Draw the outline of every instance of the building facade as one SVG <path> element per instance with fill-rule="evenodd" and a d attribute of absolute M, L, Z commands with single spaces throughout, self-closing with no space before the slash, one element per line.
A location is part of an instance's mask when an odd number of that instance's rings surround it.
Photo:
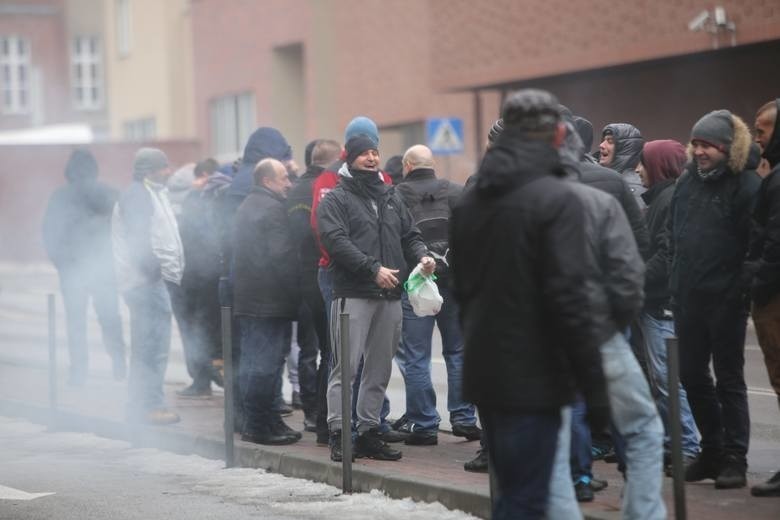
<path fill-rule="evenodd" d="M 603 125 L 620 120 L 635 123 L 649 139 L 668 137 L 685 140 L 693 122 L 709 109 L 728 108 L 749 120 L 760 103 L 777 96 L 780 72 L 776 57 L 780 54 L 780 6 L 776 0 L 722 0 L 714 6 L 707 0 L 637 0 L 619 3 L 603 0 L 533 2 L 512 0 L 474 2 L 467 0 L 266 0 L 259 2 L 236 0 L 192 0 L 196 132 L 205 149 L 226 159 L 238 154 L 252 128 L 263 125 L 277 126 L 288 137 L 299 159 L 306 141 L 318 137 L 342 138 L 344 125 L 356 114 L 371 116 L 380 125 L 383 157 L 402 152 L 406 146 L 425 140 L 425 120 L 434 117 L 455 117 L 464 120 L 465 153 L 439 158 L 439 168 L 448 176 L 462 180 L 476 168 L 484 147 L 486 131 L 498 115 L 501 100 L 511 89 L 527 86 L 549 88 L 577 113 L 591 120 L 598 135 Z"/>

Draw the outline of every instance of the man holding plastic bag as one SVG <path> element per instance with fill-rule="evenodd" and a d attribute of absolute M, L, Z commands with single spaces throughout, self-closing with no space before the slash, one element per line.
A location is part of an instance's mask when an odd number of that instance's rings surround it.
<path fill-rule="evenodd" d="M 378 428 L 380 412 L 392 369 L 392 359 L 398 347 L 401 329 L 401 288 L 408 271 L 407 265 L 420 262 L 425 273 L 430 275 L 435 269 L 435 261 L 431 258 L 406 206 L 394 189 L 383 182 L 379 170 L 379 155 L 376 142 L 363 133 L 346 142 L 346 162 L 339 171 L 339 184 L 323 198 L 317 210 L 318 226 L 321 242 L 331 258 L 333 279 L 333 300 L 330 319 L 332 345 L 339 345 L 340 329 L 339 313 L 350 314 L 349 325 L 351 378 L 354 379 L 359 360 L 364 356 L 364 365 L 357 397 L 357 422 L 358 436 L 355 442 L 355 455 L 381 460 L 399 460 L 403 454 L 385 443 Z M 334 364 L 328 382 L 328 418 L 332 460 L 341 461 L 341 361 L 338 348 L 333 348 Z"/>
<path fill-rule="evenodd" d="M 480 439 L 481 431 L 476 424 L 475 407 L 462 398 L 463 339 L 458 321 L 459 309 L 449 289 L 449 218 L 462 192 L 462 187 L 445 179 L 437 179 L 432 151 L 424 145 L 415 145 L 407 150 L 402 159 L 404 179 L 396 188 L 407 205 L 429 251 L 436 261 L 436 275 L 425 275 L 418 266 L 411 274 L 405 285 L 406 293 L 402 299 L 403 317 L 401 346 L 397 360 L 402 366 L 406 392 L 406 414 L 398 429 L 409 434 L 405 442 L 409 445 L 437 445 L 440 418 L 436 406 L 436 393 L 431 380 L 431 360 L 434 325 L 438 326 L 442 340 L 442 352 L 447 370 L 447 406 L 453 434 L 471 440 Z"/>

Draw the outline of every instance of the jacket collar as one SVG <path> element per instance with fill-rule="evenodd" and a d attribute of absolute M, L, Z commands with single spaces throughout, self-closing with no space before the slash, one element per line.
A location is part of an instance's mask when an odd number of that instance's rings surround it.
<path fill-rule="evenodd" d="M 285 198 L 275 192 L 272 191 L 263 186 L 253 186 L 251 193 L 257 195 L 264 196 L 268 196 L 281 202 L 285 202 Z"/>
<path fill-rule="evenodd" d="M 413 170 L 404 178 L 403 182 L 424 180 L 427 179 L 435 179 L 436 177 L 434 169 L 430 168 L 418 168 Z"/>

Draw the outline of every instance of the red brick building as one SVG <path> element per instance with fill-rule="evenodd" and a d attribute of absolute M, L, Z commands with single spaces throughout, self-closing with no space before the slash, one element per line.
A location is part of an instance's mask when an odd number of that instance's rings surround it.
<path fill-rule="evenodd" d="M 516 0 L 343 0 L 328 2 L 313 0 L 268 0 L 256 3 L 236 0 L 193 0 L 195 106 L 198 132 L 207 150 L 227 156 L 239 150 L 255 125 L 275 125 L 288 136 L 299 158 L 305 142 L 316 137 L 342 138 L 344 125 L 358 113 L 374 118 L 382 130 L 381 152 L 385 158 L 425 139 L 423 122 L 429 117 L 452 116 L 464 119 L 466 153 L 442 160 L 441 169 L 460 180 L 475 168 L 488 127 L 497 116 L 502 96 L 513 88 L 531 85 L 551 90 L 574 111 L 590 119 L 597 130 L 610 121 L 631 121 L 650 139 L 669 137 L 685 140 L 691 124 L 708 109 L 727 108 L 750 120 L 756 107 L 780 93 L 780 4 L 775 0 L 720 0 L 716 9 L 709 0 L 636 0 L 629 2 L 601 0 L 531 2 Z M 693 22 L 704 10 L 708 14 L 698 28 Z"/>

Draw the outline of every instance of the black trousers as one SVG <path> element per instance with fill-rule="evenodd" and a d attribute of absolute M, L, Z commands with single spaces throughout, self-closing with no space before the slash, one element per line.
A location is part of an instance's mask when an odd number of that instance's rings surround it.
<path fill-rule="evenodd" d="M 676 331 L 679 341 L 681 381 L 685 388 L 695 421 L 702 437 L 701 444 L 703 453 L 716 456 L 732 454 L 744 459 L 748 451 L 750 432 L 750 422 L 744 371 L 744 346 L 747 318 L 747 309 L 742 301 L 720 297 L 688 299 L 685 304 L 675 309 Z M 710 361 L 714 369 L 714 381 L 710 368 Z"/>

